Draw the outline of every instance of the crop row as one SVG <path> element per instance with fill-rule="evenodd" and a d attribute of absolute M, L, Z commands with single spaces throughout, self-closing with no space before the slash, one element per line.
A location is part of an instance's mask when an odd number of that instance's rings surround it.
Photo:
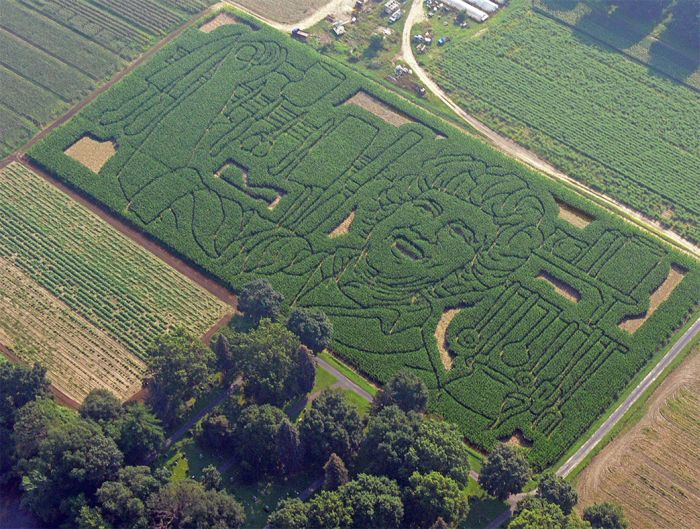
<path fill-rule="evenodd" d="M 236 289 L 253 278 L 266 277 L 295 306 L 323 308 L 335 326 L 334 349 L 369 376 L 383 382 L 399 368 L 408 367 L 425 380 L 432 392 L 432 408 L 458 423 L 470 440 L 486 449 L 518 428 L 535 442 L 530 457 L 541 468 L 556 460 L 611 403 L 697 303 L 700 275 L 696 265 L 472 138 L 468 138 L 347 69 L 270 30 L 237 24 L 205 34 L 192 29 L 30 151 L 30 156 L 57 177 L 72 184 Z M 664 279 L 673 262 L 688 268 L 688 274 L 667 302 L 632 336 L 617 326 L 625 316 L 642 313 L 649 306 L 649 295 Z M 119 150 L 97 176 L 63 151 L 84 135 L 114 140 Z M 397 128 L 355 104 L 345 104 L 359 89 L 412 117 L 412 122 Z M 444 368 L 435 338 L 437 324 L 446 309 L 460 309 L 446 333 L 454 359 L 452 370 Z M 583 230 L 557 216 L 562 201 L 595 219 Z M 579 292 L 579 302 L 568 300 L 538 276 L 544 271 Z M 328 236 L 352 211 L 355 217 L 346 236 Z"/>
<path fill-rule="evenodd" d="M 13 258 L 18 266 L 48 290 L 100 328 L 106 330 L 131 350 L 142 356 L 154 338 L 173 325 L 180 324 L 201 335 L 222 313 L 223 305 L 210 295 L 112 231 L 108 226 L 69 201 L 37 176 L 20 166 L 12 165 L 3 171 L 0 184 L 0 199 L 2 210 L 0 253 Z"/>
<path fill-rule="evenodd" d="M 441 83 L 454 92 L 458 100 L 470 110 L 475 111 L 494 127 L 539 152 L 574 176 L 656 216 L 673 205 L 680 220 L 692 221 L 700 212 L 700 203 L 691 183 L 700 166 L 699 143 L 695 125 L 700 119 L 693 91 L 663 78 L 650 76 L 644 68 L 613 52 L 591 45 L 583 44 L 565 28 L 542 16 L 527 11 L 520 19 L 513 18 L 486 37 L 457 44 L 446 51 L 435 71 Z"/>
<path fill-rule="evenodd" d="M 90 0 L 90 2 L 122 18 L 154 35 L 160 35 L 166 33 L 167 31 L 183 21 L 182 16 L 159 4 L 148 0 Z"/>

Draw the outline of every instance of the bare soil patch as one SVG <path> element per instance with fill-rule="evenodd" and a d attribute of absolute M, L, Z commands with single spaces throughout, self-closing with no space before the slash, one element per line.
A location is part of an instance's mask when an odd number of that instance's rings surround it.
<path fill-rule="evenodd" d="M 658 288 L 651 293 L 649 309 L 642 316 L 626 317 L 620 322 L 619 327 L 628 332 L 633 333 L 637 331 L 658 308 L 671 294 L 683 279 L 687 271 L 678 265 L 673 264 L 667 277 Z"/>
<path fill-rule="evenodd" d="M 46 366 L 52 384 L 61 392 L 74 401 L 81 402 L 91 389 L 106 388 L 123 400 L 139 390 L 146 365 L 105 332 L 93 325 L 39 285 L 7 259 L 0 258 L 0 342 L 13 352 L 20 361 L 30 363 L 39 362 Z"/>
<path fill-rule="evenodd" d="M 557 199 L 556 202 L 559 207 L 559 212 L 558 214 L 559 218 L 568 222 L 579 229 L 583 229 L 589 225 L 594 219 L 592 216 L 583 211 Z"/>
<path fill-rule="evenodd" d="M 328 4 L 332 3 L 331 0 L 235 0 L 235 4 L 242 6 L 264 17 L 280 23 L 291 23 L 298 22 L 312 15 L 318 10 Z"/>
<path fill-rule="evenodd" d="M 279 204 L 282 198 L 282 195 L 280 194 L 268 205 L 268 209 L 270 210 L 274 210 Z"/>
<path fill-rule="evenodd" d="M 232 15 L 229 13 L 225 12 L 219 14 L 201 26 L 200 26 L 199 30 L 204 33 L 210 33 L 221 26 L 237 24 L 238 20 Z"/>
<path fill-rule="evenodd" d="M 557 293 L 572 302 L 577 303 L 580 301 L 581 296 L 579 292 L 567 283 L 553 276 L 545 271 L 540 271 L 537 278 L 547 281 L 554 289 Z"/>
<path fill-rule="evenodd" d="M 353 210 L 329 235 L 330 238 L 336 238 L 340 236 L 344 235 L 348 233 L 353 222 L 355 217 L 355 210 Z"/>
<path fill-rule="evenodd" d="M 110 158 L 116 154 L 116 145 L 112 140 L 101 141 L 88 136 L 84 136 L 63 152 L 97 174 Z"/>
<path fill-rule="evenodd" d="M 525 437 L 522 431 L 517 430 L 508 438 L 502 440 L 505 444 L 520 448 L 530 448 L 533 443 Z"/>
<path fill-rule="evenodd" d="M 446 370 L 451 370 L 453 366 L 453 357 L 449 350 L 446 333 L 451 322 L 461 309 L 459 308 L 452 309 L 449 309 L 444 312 L 439 321 L 435 332 L 435 336 L 443 365 Z"/>
<path fill-rule="evenodd" d="M 393 126 L 398 127 L 415 121 L 414 119 L 371 95 L 363 91 L 359 91 L 343 104 L 354 104 L 370 112 Z"/>
<path fill-rule="evenodd" d="M 646 415 L 629 430 L 615 439 L 599 453 L 577 479 L 577 487 L 580 495 L 579 510 L 599 501 L 614 501 L 623 505 L 631 527 L 638 529 L 655 529 L 665 527 L 700 527 L 700 466 L 698 458 L 700 453 L 700 351 L 697 345 L 690 356 L 668 376 L 650 398 Z"/>

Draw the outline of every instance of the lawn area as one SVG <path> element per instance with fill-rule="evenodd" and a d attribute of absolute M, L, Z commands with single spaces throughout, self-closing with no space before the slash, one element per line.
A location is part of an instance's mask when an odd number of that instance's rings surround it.
<path fill-rule="evenodd" d="M 369 394 L 374 396 L 378 392 L 378 388 L 361 375 L 344 363 L 339 360 L 327 351 L 323 351 L 318 356 L 323 359 L 360 387 L 369 393 Z"/>

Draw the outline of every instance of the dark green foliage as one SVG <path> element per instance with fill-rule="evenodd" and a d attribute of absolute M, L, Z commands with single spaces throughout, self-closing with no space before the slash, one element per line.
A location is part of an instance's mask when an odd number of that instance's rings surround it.
<path fill-rule="evenodd" d="M 296 352 L 297 363 L 298 363 L 296 378 L 296 384 L 297 388 L 295 393 L 303 395 L 310 392 L 314 388 L 316 377 L 316 369 L 312 352 L 306 346 L 301 346 Z"/>
<path fill-rule="evenodd" d="M 521 491 L 530 478 L 530 467 L 523 454 L 509 445 L 501 444 L 491 452 L 479 475 L 479 483 L 484 489 L 488 493 L 500 500 L 505 500 L 510 495 Z"/>
<path fill-rule="evenodd" d="M 203 447 L 218 450 L 225 448 L 230 444 L 233 434 L 234 427 L 227 416 L 223 414 L 210 414 L 204 419 L 201 432 L 198 441 Z"/>
<path fill-rule="evenodd" d="M 94 422 L 78 420 L 70 422 L 49 430 L 44 440 L 39 444 L 37 453 L 21 464 L 22 474 L 23 504 L 42 521 L 49 523 L 59 521 L 66 517 L 77 516 L 80 510 L 79 502 L 91 497 L 104 482 L 116 475 L 123 462 L 123 456 L 112 439 L 104 435 L 100 426 Z"/>
<path fill-rule="evenodd" d="M 342 459 L 337 454 L 332 453 L 323 467 L 324 473 L 324 489 L 329 490 L 335 490 L 349 481 L 349 473 Z"/>
<path fill-rule="evenodd" d="M 438 517 L 455 526 L 461 522 L 467 515 L 469 511 L 469 497 L 467 491 L 458 483 L 452 479 L 437 472 L 431 472 L 427 474 L 420 474 L 416 472 L 410 478 L 410 489 L 408 495 L 406 511 L 406 518 L 418 526 L 423 527 L 433 523 Z"/>
<path fill-rule="evenodd" d="M 696 264 L 572 193 L 444 124 L 339 64 L 325 60 L 301 44 L 264 27 L 256 31 L 240 23 L 205 33 L 189 31 L 31 150 L 33 160 L 239 291 L 253 279 L 266 279 L 293 308 L 324 310 L 334 325 L 332 348 L 356 367 L 383 383 L 399 370 L 408 369 L 422 379 L 431 393 L 432 410 L 458 425 L 473 444 L 492 450 L 499 439 L 519 430 L 534 444 L 527 457 L 540 469 L 554 463 L 613 402 L 697 305 L 700 277 Z M 65 155 L 63 151 L 84 134 L 117 141 L 118 151 L 98 176 Z M 621 320 L 647 311 L 650 293 L 662 283 L 673 263 L 689 271 L 667 302 L 633 335 L 617 327 Z M 342 103 L 361 89 L 415 120 L 397 128 L 355 105 Z M 434 336 L 440 318 L 447 309 L 459 309 L 445 336 L 453 357 L 452 370 L 444 369 Z M 559 201 L 577 207 L 595 220 L 582 230 L 559 218 Z M 543 271 L 573 287 L 582 296 L 578 304 L 565 299 L 538 275 Z M 643 148 L 616 153 L 612 162 L 645 166 L 636 157 Z M 347 235 L 328 236 L 352 212 L 356 212 Z M 681 111 L 674 119 L 690 124 L 692 117 Z M 509 90 L 508 97 L 531 97 L 517 90 Z M 672 141 L 694 144 L 685 133 Z M 324 463 L 331 452 L 325 451 L 316 464 Z M 669 95 L 653 105 L 676 101 Z M 675 161 L 663 169 L 675 171 Z"/>
<path fill-rule="evenodd" d="M 405 413 L 395 406 L 389 406 L 371 418 L 366 437 L 362 447 L 362 462 L 371 472 L 389 476 L 405 485 L 413 472 L 427 473 L 436 471 L 451 477 L 461 484 L 466 486 L 469 472 L 468 451 L 457 428 L 453 425 L 444 421 L 424 418 L 414 412 Z"/>
<path fill-rule="evenodd" d="M 429 397 L 428 390 L 424 382 L 415 374 L 410 371 L 404 369 L 399 371 L 388 380 L 375 398 L 373 405 L 376 409 L 391 405 L 396 405 L 405 412 L 414 411 L 414 412 L 423 413 L 427 410 L 428 401 Z"/>
<path fill-rule="evenodd" d="M 234 365 L 234 360 L 231 355 L 231 349 L 228 340 L 224 334 L 219 334 L 217 337 L 214 348 L 219 366 L 225 373 L 230 373 Z"/>
<path fill-rule="evenodd" d="M 537 492 L 537 496 L 548 502 L 553 503 L 559 506 L 566 515 L 570 514 L 578 501 L 578 494 L 572 485 L 564 479 L 553 474 L 546 474 L 539 481 Z"/>
<path fill-rule="evenodd" d="M 208 490 L 221 490 L 223 485 L 222 476 L 215 466 L 209 465 L 202 470 L 201 481 L 202 485 Z"/>
<path fill-rule="evenodd" d="M 121 411 L 121 404 L 118 398 L 110 391 L 106 389 L 94 389 L 85 398 L 80 408 L 80 414 L 83 418 L 93 420 L 99 423 L 109 422 L 117 418 Z"/>
<path fill-rule="evenodd" d="M 278 452 L 277 456 L 279 461 L 280 468 L 283 473 L 290 474 L 295 472 L 301 468 L 303 461 L 303 448 L 297 428 L 287 418 L 281 423 L 277 432 L 276 444 Z"/>
<path fill-rule="evenodd" d="M 327 491 L 323 490 L 309 502 L 307 513 L 308 519 L 308 527 L 316 529 L 347 529 L 352 523 L 352 508 L 344 502 L 338 491 Z"/>
<path fill-rule="evenodd" d="M 315 374 L 309 375 L 307 350 L 301 346 L 298 338 L 280 323 L 275 323 L 264 319 L 256 329 L 248 333 L 235 334 L 230 341 L 231 353 L 235 359 L 235 366 L 245 381 L 244 390 L 247 397 L 260 404 L 269 403 L 280 406 L 286 402 L 309 391 L 313 385 Z"/>
<path fill-rule="evenodd" d="M 329 346 L 332 338 L 333 331 L 333 327 L 331 322 L 324 312 L 319 310 L 307 309 L 295 309 L 290 316 L 287 324 L 288 328 L 298 336 L 303 344 L 309 347 L 315 352 L 319 352 Z"/>
<path fill-rule="evenodd" d="M 446 523 L 442 517 L 438 517 L 434 523 L 430 527 L 430 529 L 450 529 L 450 526 Z"/>
<path fill-rule="evenodd" d="M 268 518 L 268 525 L 273 529 L 308 529 L 308 504 L 297 498 L 282 500 L 277 508 Z"/>
<path fill-rule="evenodd" d="M 133 402 L 125 404 L 119 416 L 110 424 L 106 425 L 106 430 L 114 439 L 124 455 L 125 463 L 129 465 L 145 464 L 161 447 L 165 439 L 165 435 L 160 420 L 142 403 Z"/>
<path fill-rule="evenodd" d="M 583 515 L 583 519 L 589 522 L 594 529 L 626 529 L 629 525 L 624 515 L 622 507 L 616 504 L 605 502 L 606 503 L 595 504 L 586 508 Z"/>
<path fill-rule="evenodd" d="M 282 295 L 274 290 L 271 284 L 265 279 L 252 280 L 244 286 L 240 293 L 238 306 L 241 311 L 258 321 L 262 318 L 276 318 L 279 312 L 284 299 Z"/>
<path fill-rule="evenodd" d="M 383 476 L 376 476 L 364 474 L 360 474 L 353 480 L 337 489 L 341 500 L 349 509 L 351 513 L 352 522 L 348 527 L 355 529 L 400 529 L 404 513 L 404 506 L 402 501 L 400 488 L 396 482 Z"/>
<path fill-rule="evenodd" d="M 148 509 L 150 521 L 150 527 L 166 527 L 174 529 L 238 529 L 242 527 L 245 520 L 243 507 L 230 495 L 224 492 L 204 489 L 203 485 L 191 480 L 184 480 L 167 484 L 148 500 Z"/>
<path fill-rule="evenodd" d="M 286 415 L 278 408 L 267 404 L 262 406 L 252 405 L 243 410 L 238 420 L 233 436 L 233 448 L 237 456 L 239 465 L 243 472 L 250 478 L 256 478 L 262 475 L 272 473 L 280 467 L 280 450 L 277 444 L 280 427 L 287 419 Z"/>
<path fill-rule="evenodd" d="M 587 522 L 582 520 L 578 514 L 574 512 L 566 515 L 557 504 L 546 501 L 541 498 L 533 496 L 527 496 L 519 502 L 514 511 L 513 516 L 508 526 L 508 529 L 591 529 L 591 525 Z"/>
<path fill-rule="evenodd" d="M 345 461 L 351 460 L 359 448 L 363 435 L 363 425 L 356 408 L 350 404 L 343 393 L 327 390 L 314 400 L 310 409 L 304 413 L 300 428 L 301 438 L 306 450 L 309 461 L 320 466 L 329 458 L 331 454 L 335 453 Z"/>
<path fill-rule="evenodd" d="M 46 369 L 36 364 L 31 368 L 2 361 L 0 365 L 0 426 L 7 428 L 13 428 L 16 412 L 25 404 L 33 400 L 39 395 L 46 392 L 48 384 L 46 380 Z"/>
<path fill-rule="evenodd" d="M 210 387 L 211 368 L 214 358 L 213 352 L 198 339 L 181 328 L 161 337 L 148 353 L 148 377 L 149 397 L 154 408 L 166 424 L 172 424 L 184 413 L 188 401 L 199 396 Z"/>

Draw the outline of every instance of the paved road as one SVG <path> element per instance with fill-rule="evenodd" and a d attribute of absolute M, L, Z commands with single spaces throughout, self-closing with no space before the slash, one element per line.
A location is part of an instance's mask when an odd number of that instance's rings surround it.
<path fill-rule="evenodd" d="M 355 393 L 367 401 L 372 402 L 373 396 L 368 392 L 351 380 L 322 358 L 316 357 L 316 363 L 337 378 L 338 382 L 333 386 L 349 390 Z"/>
<path fill-rule="evenodd" d="M 626 217 L 635 219 L 635 224 L 645 230 L 654 233 L 661 233 L 679 247 L 696 258 L 700 257 L 700 247 L 686 240 L 671 230 L 665 228 L 655 221 L 604 194 L 590 188 L 559 170 L 536 154 L 513 141 L 502 136 L 465 111 L 451 99 L 423 69 L 418 63 L 413 53 L 411 45 L 411 28 L 418 22 L 423 19 L 423 0 L 414 0 L 407 17 L 402 34 L 402 54 L 404 60 L 417 76 L 433 94 L 446 104 L 450 109 L 480 133 L 493 145 L 505 153 L 544 173 L 548 176 L 567 183 L 585 195 L 592 196 L 614 209 L 623 212 Z"/>
<path fill-rule="evenodd" d="M 581 448 L 573 455 L 557 470 L 556 474 L 565 478 L 580 463 L 611 430 L 632 406 L 654 382 L 659 376 L 691 341 L 700 333 L 700 319 L 698 319 L 675 343 L 658 363 L 637 386 L 628 397 L 610 416 Z"/>

